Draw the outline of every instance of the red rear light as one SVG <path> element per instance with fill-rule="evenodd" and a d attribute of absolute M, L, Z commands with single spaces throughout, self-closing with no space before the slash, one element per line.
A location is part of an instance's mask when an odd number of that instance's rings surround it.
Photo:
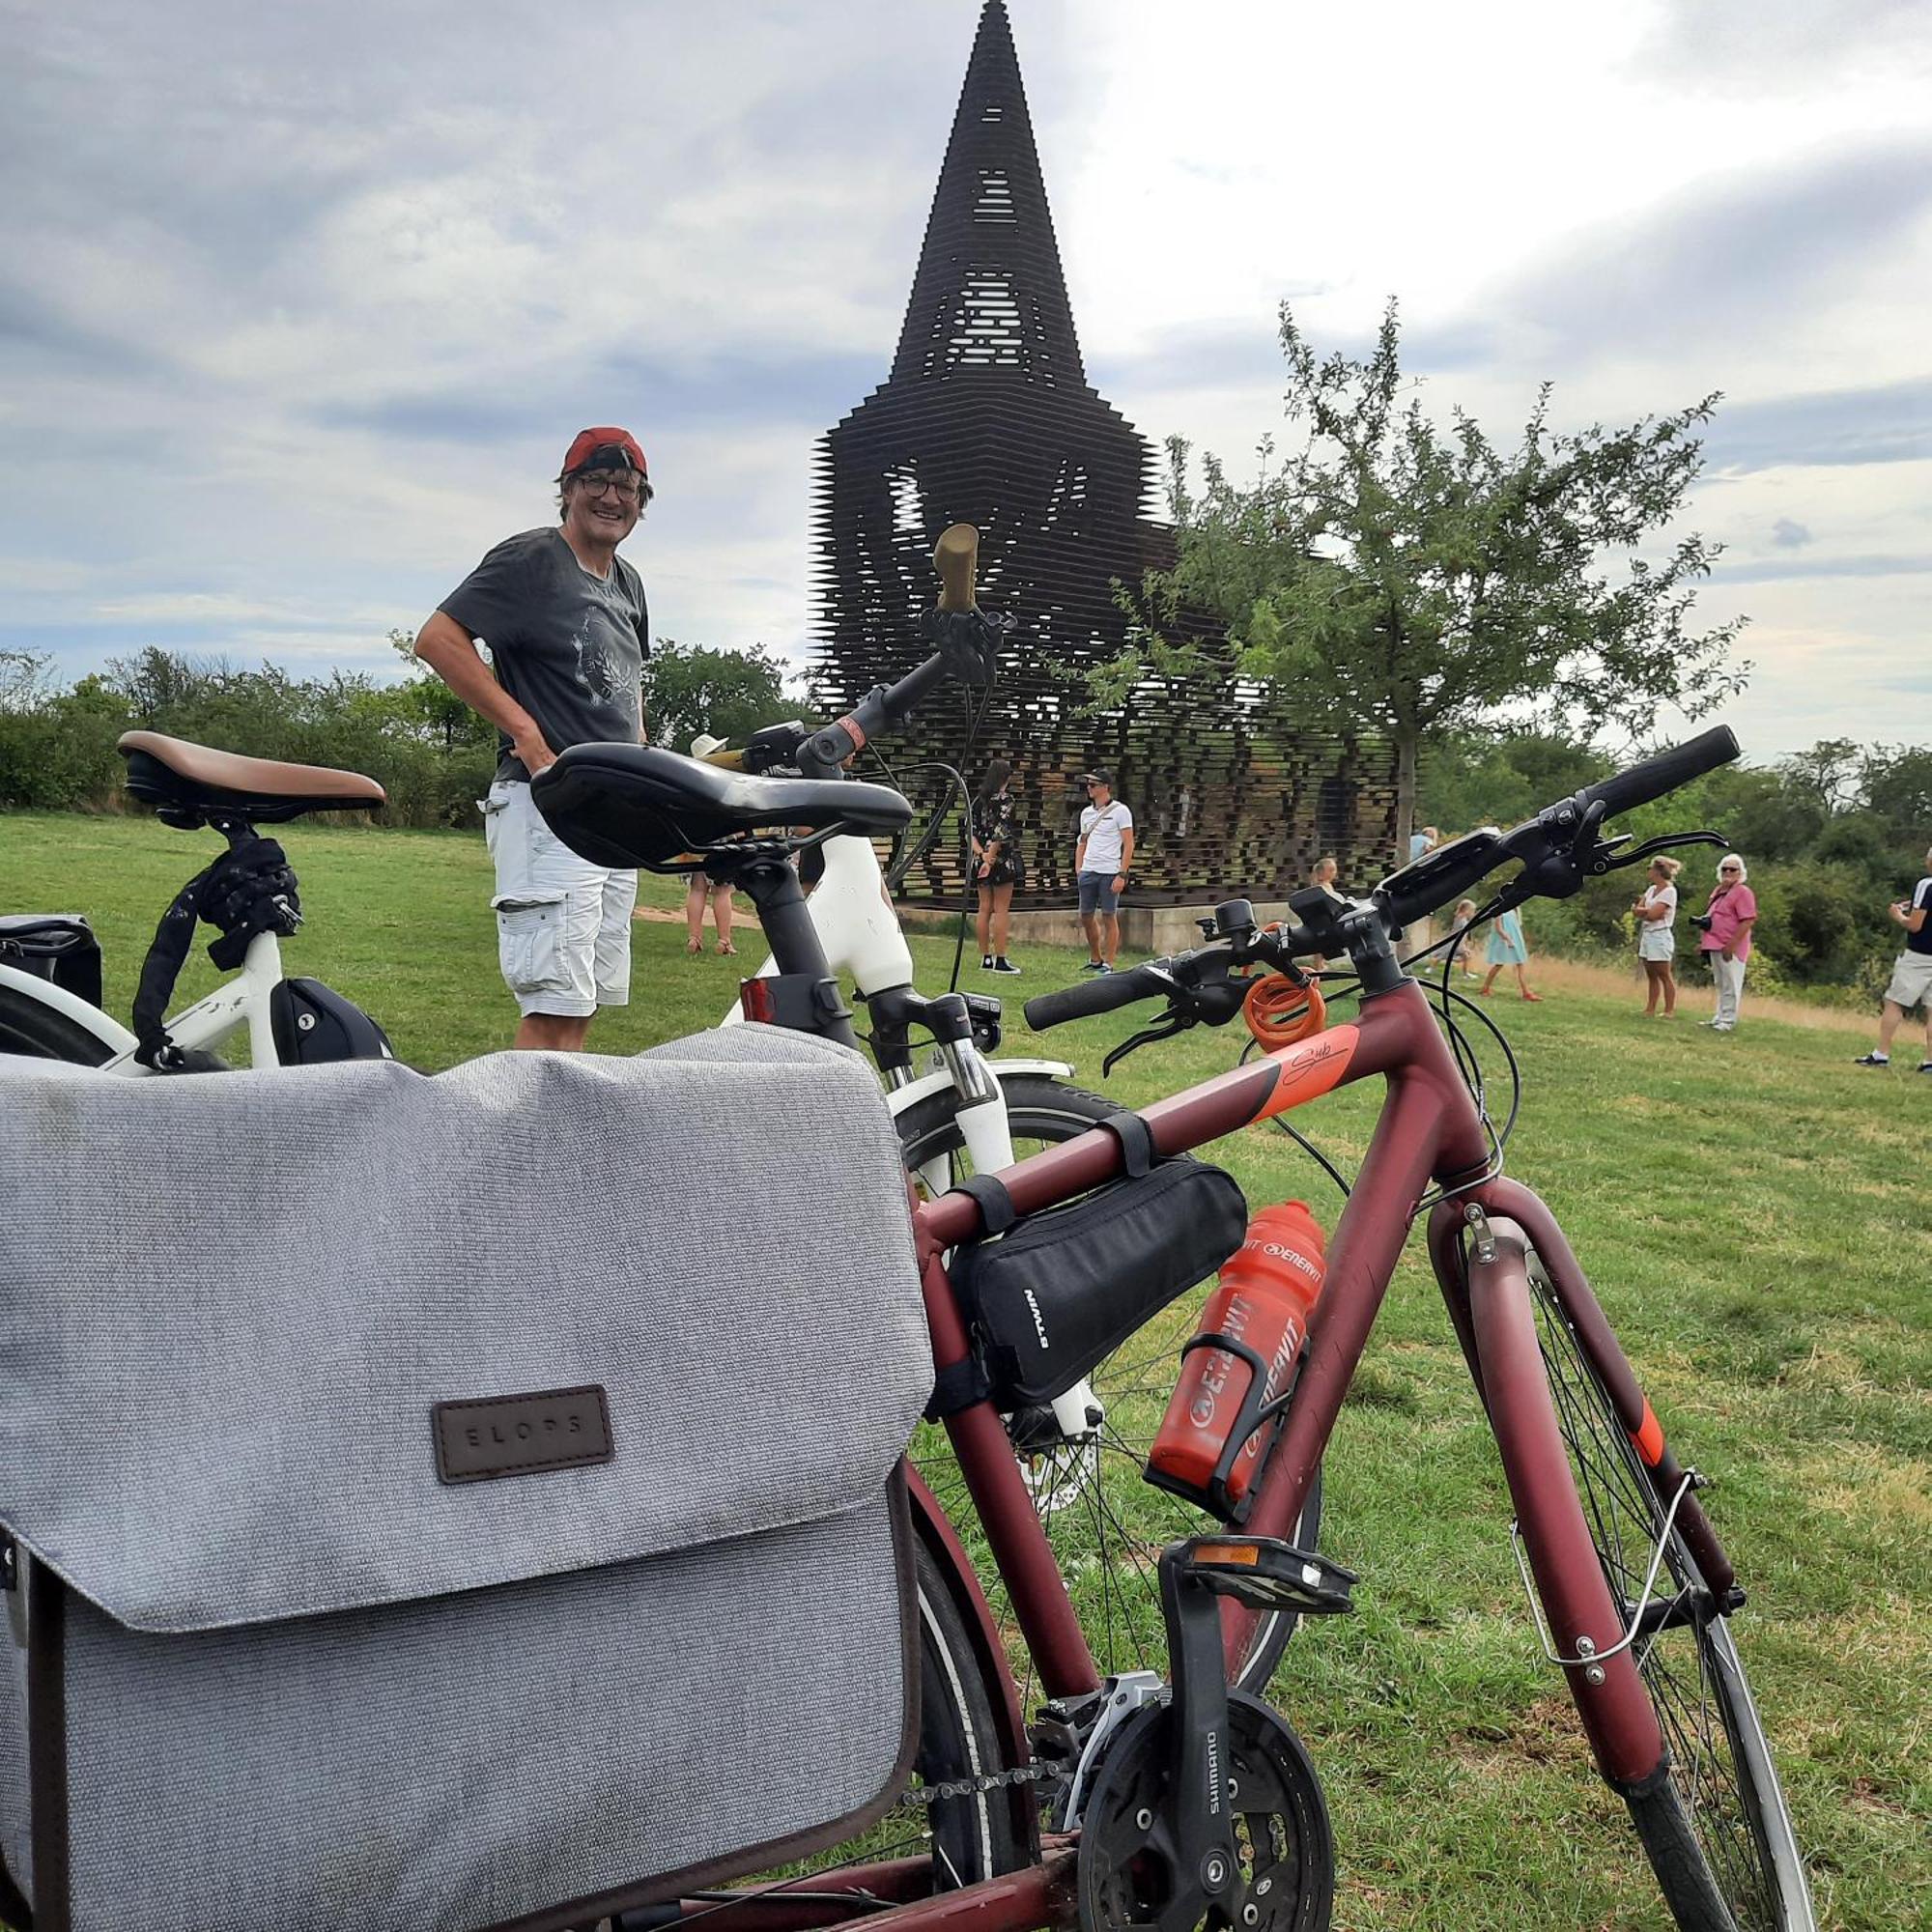
<path fill-rule="evenodd" d="M 766 978 L 754 978 L 741 981 L 739 997 L 742 1014 L 746 1020 L 776 1025 L 775 1007 L 771 981 Z"/>

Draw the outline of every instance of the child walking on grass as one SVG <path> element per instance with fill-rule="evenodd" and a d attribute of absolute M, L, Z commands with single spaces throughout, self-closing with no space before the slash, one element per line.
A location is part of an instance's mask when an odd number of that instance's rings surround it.
<path fill-rule="evenodd" d="M 1542 996 L 1531 989 L 1526 978 L 1527 947 L 1519 910 L 1512 908 L 1492 922 L 1486 951 L 1489 972 L 1479 991 L 1481 996 L 1488 997 L 1499 973 L 1506 964 L 1513 967 L 1521 999 L 1540 1003 Z"/>

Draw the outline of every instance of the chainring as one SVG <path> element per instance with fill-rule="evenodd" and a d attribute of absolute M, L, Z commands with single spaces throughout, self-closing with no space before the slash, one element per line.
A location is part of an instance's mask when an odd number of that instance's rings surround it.
<path fill-rule="evenodd" d="M 1330 1824 L 1319 1778 L 1297 1735 L 1273 1709 L 1244 1692 L 1229 1692 L 1230 1754 L 1227 1783 L 1241 1888 L 1232 1917 L 1215 1907 L 1197 1922 L 1211 1932 L 1327 1932 L 1333 1899 L 1334 1855 Z M 1122 1725 L 1102 1758 L 1083 1814 L 1076 1865 L 1081 1932 L 1117 1932 L 1153 1925 L 1176 1896 L 1177 1855 L 1170 1823 L 1171 1704 L 1164 1702 L 1145 1708 Z"/>

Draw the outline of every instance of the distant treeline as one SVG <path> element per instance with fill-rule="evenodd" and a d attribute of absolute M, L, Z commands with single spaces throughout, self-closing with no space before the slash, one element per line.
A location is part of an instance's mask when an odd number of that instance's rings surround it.
<path fill-rule="evenodd" d="M 346 671 L 306 679 L 269 664 L 253 669 L 151 647 L 68 685 L 59 683 L 43 654 L 0 650 L 0 809 L 105 810 L 117 805 L 124 767 L 114 748 L 123 731 L 140 727 L 251 756 L 355 770 L 377 779 L 388 794 L 383 823 L 420 828 L 471 826 L 497 762 L 496 732 L 414 661 L 407 633 L 389 635 L 411 674 L 396 682 Z M 727 737 L 798 712 L 783 689 L 784 665 L 760 650 L 720 651 L 659 639 L 645 672 L 644 704 L 657 741 L 683 748 L 700 729 Z"/>
<path fill-rule="evenodd" d="M 68 685 L 58 682 L 43 655 L 0 651 L 0 809 L 101 810 L 117 806 L 123 766 L 113 748 L 122 731 L 138 726 L 256 756 L 361 770 L 383 782 L 391 803 L 381 822 L 416 827 L 469 827 L 496 762 L 494 734 L 435 678 L 417 670 L 398 683 L 344 671 L 308 679 L 269 665 L 249 670 L 152 647 Z M 1747 857 L 1759 906 L 1753 982 L 1876 989 L 1897 944 L 1884 906 L 1910 889 L 1932 837 L 1932 750 L 1827 741 L 1771 767 L 1727 768 L 1619 823 L 1638 836 L 1712 827 Z M 1545 733 L 1459 734 L 1424 750 L 1416 819 L 1450 836 L 1489 822 L 1506 826 L 1613 769 L 1618 760 L 1592 747 Z M 648 668 L 645 701 L 656 738 L 682 748 L 699 729 L 729 737 L 801 709 L 783 687 L 785 666 L 762 652 L 719 651 L 660 640 Z M 1569 952 L 1634 948 L 1628 907 L 1642 884 L 1638 870 L 1595 881 L 1573 901 L 1534 904 L 1527 913 L 1533 946 Z M 1714 881 L 1716 851 L 1693 847 L 1679 887 L 1687 909 L 1699 907 Z"/>

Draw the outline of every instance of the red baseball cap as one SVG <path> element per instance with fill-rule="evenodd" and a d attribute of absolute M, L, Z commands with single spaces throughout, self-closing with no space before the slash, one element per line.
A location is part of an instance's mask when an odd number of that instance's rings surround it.
<path fill-rule="evenodd" d="M 628 468 L 648 478 L 648 469 L 643 450 L 629 431 L 617 427 L 605 426 L 588 428 L 580 432 L 570 445 L 562 466 L 562 474 L 568 475 L 596 462 L 598 468 Z"/>

